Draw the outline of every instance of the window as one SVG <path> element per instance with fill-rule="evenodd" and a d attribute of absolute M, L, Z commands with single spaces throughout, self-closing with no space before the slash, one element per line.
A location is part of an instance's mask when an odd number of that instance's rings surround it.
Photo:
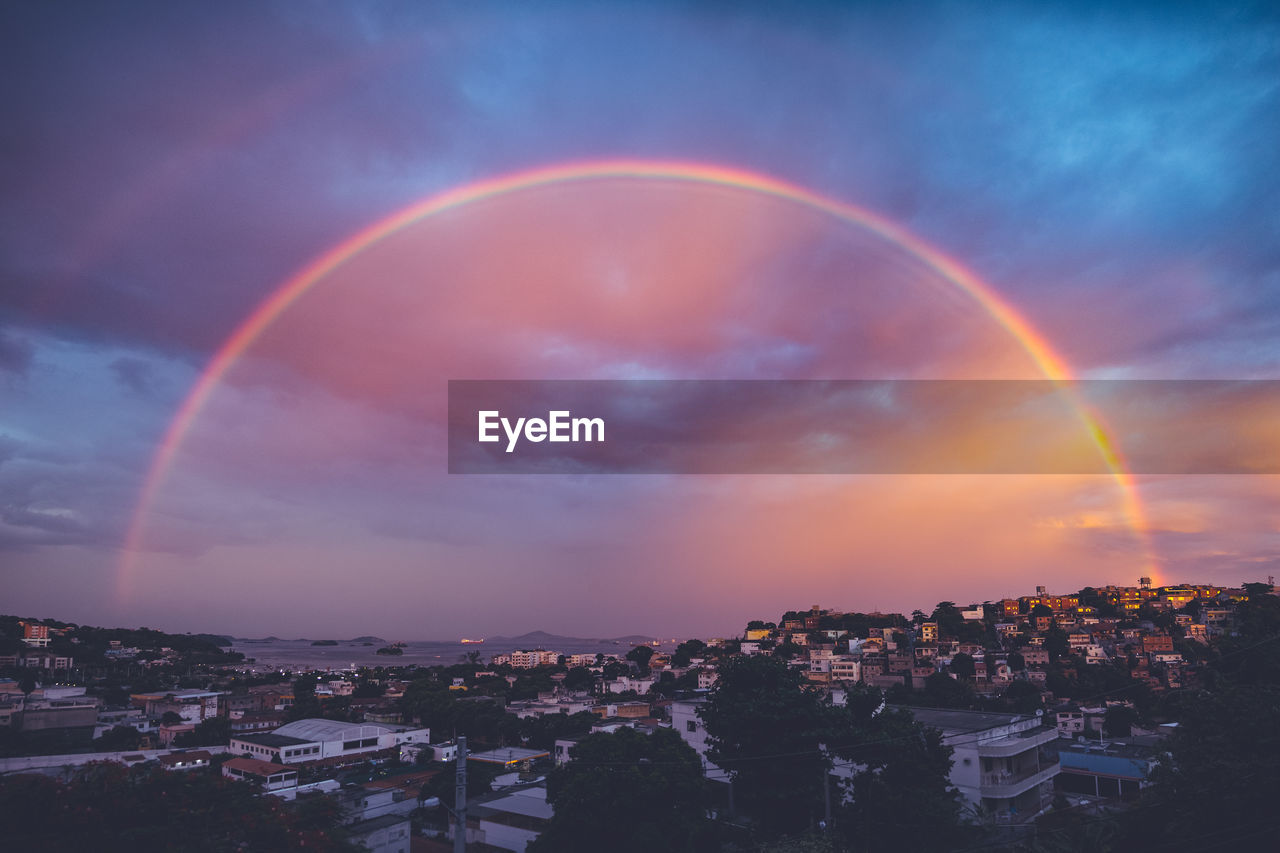
<path fill-rule="evenodd" d="M 697 725 L 696 721 L 690 720 L 686 722 L 686 730 L 689 732 L 697 732 Z"/>

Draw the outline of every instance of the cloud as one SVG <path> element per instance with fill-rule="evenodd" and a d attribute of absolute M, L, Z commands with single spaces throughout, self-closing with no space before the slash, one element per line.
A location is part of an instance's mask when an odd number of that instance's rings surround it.
<path fill-rule="evenodd" d="M 32 362 L 33 348 L 29 341 L 18 337 L 4 330 L 0 330 L 0 370 L 20 376 L 25 376 Z"/>

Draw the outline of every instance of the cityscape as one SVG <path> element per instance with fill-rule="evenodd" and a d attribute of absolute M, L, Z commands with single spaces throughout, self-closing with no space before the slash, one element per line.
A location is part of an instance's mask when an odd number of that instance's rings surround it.
<path fill-rule="evenodd" d="M 1158 587 L 1144 577 L 1137 586 L 1110 585 L 961 605 L 948 600 L 907 615 L 810 607 L 747 623 L 735 636 L 642 641 L 611 653 L 537 647 L 483 654 L 484 640 L 458 642 L 456 659 L 439 665 L 396 664 L 399 642 L 377 648 L 387 662 L 350 668 L 268 669 L 241 651 L 273 642 L 0 616 L 0 804 L 33 820 L 15 839 L 35 843 L 52 821 L 69 848 L 109 833 L 158 849 L 319 849 L 379 851 L 661 849 L 699 850 L 1100 849 L 1230 849 L 1273 828 L 1263 801 L 1274 790 L 1280 602 L 1273 579 L 1231 587 L 1197 584 Z M 121 791 L 96 809 L 85 798 L 106 780 Z M 312 647 L 374 646 L 378 638 L 309 641 Z M 153 798 L 173 796 L 179 813 L 156 812 Z M 623 822 L 629 838 L 600 841 Z"/>
<path fill-rule="evenodd" d="M 0 808 L 4 850 L 206 853 L 329 851 L 393 853 L 1205 853 L 1260 848 L 1280 829 L 1280 266 L 1280 5 L 1255 0 L 978 2 L 368 0 L 6 2 L 0 16 Z"/>

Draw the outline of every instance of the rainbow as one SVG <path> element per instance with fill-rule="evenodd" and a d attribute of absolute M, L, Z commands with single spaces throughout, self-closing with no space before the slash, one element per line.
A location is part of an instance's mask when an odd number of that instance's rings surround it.
<path fill-rule="evenodd" d="M 168 426 L 148 470 L 124 544 L 117 594 L 124 599 L 130 592 L 135 557 L 141 548 L 146 517 L 185 437 L 229 369 L 288 308 L 328 275 L 353 257 L 405 227 L 427 217 L 512 192 L 571 182 L 626 178 L 731 187 L 783 199 L 861 227 L 901 247 L 968 295 L 1019 343 L 1042 374 L 1066 395 L 1122 492 L 1124 514 L 1145 550 L 1145 573 L 1154 577 L 1157 570 L 1138 487 L 1118 449 L 1114 447 L 1100 418 L 1088 408 L 1074 387 L 1074 375 L 1052 345 L 995 291 L 966 268 L 889 219 L 868 210 L 771 177 L 732 167 L 673 161 L 609 160 L 553 165 L 474 182 L 430 196 L 387 217 L 346 239 L 307 264 L 263 301 L 226 340 L 201 373 Z"/>

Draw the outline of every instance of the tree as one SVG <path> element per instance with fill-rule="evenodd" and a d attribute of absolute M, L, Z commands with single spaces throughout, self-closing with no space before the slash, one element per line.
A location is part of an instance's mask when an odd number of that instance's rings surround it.
<path fill-rule="evenodd" d="M 583 711 L 575 714 L 548 714 L 538 717 L 530 717 L 520 720 L 520 730 L 523 740 L 531 747 L 550 751 L 558 738 L 570 737 L 589 733 L 593 724 L 600 718 L 589 711 Z"/>
<path fill-rule="evenodd" d="M 1067 633 L 1055 625 L 1045 633 L 1045 648 L 1048 652 L 1051 661 L 1055 663 L 1058 659 L 1070 656 L 1070 648 Z"/>
<path fill-rule="evenodd" d="M 229 718 L 223 717 L 212 717 L 198 723 L 193 731 L 180 734 L 175 740 L 175 744 L 182 747 L 201 746 L 215 746 L 228 744 L 231 736 L 231 722 Z"/>
<path fill-rule="evenodd" d="M 1017 713 L 1031 714 L 1040 709 L 1042 702 L 1040 689 L 1030 681 L 1016 680 L 1010 683 L 1004 692 L 1004 699 L 1012 708 Z"/>
<path fill-rule="evenodd" d="M 946 674 L 934 672 L 925 679 L 922 700 L 925 705 L 941 708 L 970 708 L 973 704 L 973 690 L 969 683 L 953 678 Z M 913 704 L 922 704 L 917 701 Z"/>
<path fill-rule="evenodd" d="M 840 806 L 836 828 L 851 850 L 860 853 L 906 850 L 951 850 L 966 838 L 959 793 L 949 785 L 952 748 L 943 744 L 941 733 L 916 722 L 909 711 L 882 709 L 870 690 L 858 702 L 851 702 L 837 719 L 839 745 L 832 750 L 858 771 L 846 786 L 847 800 Z"/>
<path fill-rule="evenodd" d="M 806 688 L 802 676 L 782 661 L 766 656 L 740 656 L 725 661 L 718 670 L 718 679 L 700 713 L 709 737 L 708 759 L 732 776 L 737 805 L 754 819 L 765 839 L 803 831 L 819 813 L 823 802 L 822 782 L 830 760 L 818 747 L 828 738 L 829 709 L 816 694 Z"/>
<path fill-rule="evenodd" d="M 672 664 L 676 667 L 688 667 L 694 657 L 700 657 L 706 652 L 706 644 L 698 639 L 690 639 L 678 645 L 672 657 Z"/>
<path fill-rule="evenodd" d="M 595 674 L 589 669 L 585 667 L 573 667 L 567 673 L 563 685 L 566 690 L 575 691 L 585 691 L 589 690 L 593 687 L 595 679 Z"/>
<path fill-rule="evenodd" d="M 968 680 L 974 677 L 976 673 L 976 665 L 974 659 L 968 654 L 962 652 L 954 655 L 949 668 L 951 672 L 961 679 Z"/>
<path fill-rule="evenodd" d="M 706 822 L 704 787 L 701 764 L 696 752 L 672 729 L 659 729 L 649 736 L 625 727 L 614 733 L 598 733 L 587 736 L 571 750 L 571 761 L 552 771 L 548 781 L 548 800 L 554 807 L 554 815 L 542 834 L 528 848 L 531 853 L 586 853 L 606 848 L 619 853 L 650 853 L 655 850 L 691 851 Z"/>
<path fill-rule="evenodd" d="M 109 762 L 92 763 L 79 767 L 67 782 L 36 774 L 0 777 L 0 814 L 23 817 L 21 821 L 5 821 L 5 848 L 59 851 L 88 850 L 208 851 L 259 850 L 358 851 L 342 839 L 336 804 L 327 798 L 305 809 L 276 797 L 263 796 L 251 785 L 201 771 L 171 772 L 155 766 L 128 767 Z M 51 839 L 51 827 L 56 827 L 56 838 Z"/>
<path fill-rule="evenodd" d="M 937 605 L 930 620 L 938 625 L 939 631 L 942 636 L 957 637 L 965 632 L 965 620 L 959 608 L 952 601 L 943 601 Z"/>
<path fill-rule="evenodd" d="M 286 720 L 291 721 L 302 719 L 321 717 L 322 711 L 319 699 L 315 696 L 316 677 L 312 675 L 298 677 L 293 683 L 294 701 L 286 712 Z"/>
<path fill-rule="evenodd" d="M 635 663 L 642 672 L 647 672 L 648 668 L 648 664 L 654 653 L 653 647 L 645 645 L 637 645 L 625 655 L 626 659 Z"/>
<path fill-rule="evenodd" d="M 1132 725 L 1137 722 L 1137 712 L 1132 708 L 1125 705 L 1112 705 L 1107 708 L 1104 714 L 1103 727 L 1104 734 L 1110 737 L 1128 737 L 1131 733 Z"/>
<path fill-rule="evenodd" d="M 1015 651 L 1008 654 L 1007 663 L 1014 672 L 1020 672 L 1026 669 L 1025 657 L 1019 652 Z"/>
<path fill-rule="evenodd" d="M 133 750 L 137 749 L 142 739 L 140 732 L 135 727 L 124 725 L 118 725 L 105 732 L 98 738 L 94 740 L 93 745 L 96 750 L 104 752 Z"/>
<path fill-rule="evenodd" d="M 1165 743 L 1168 752 L 1151 773 L 1152 787 L 1147 790 L 1141 803 L 1122 817 L 1122 841 L 1116 849 L 1155 849 L 1176 851 L 1231 850 L 1265 846 L 1265 838 L 1275 836 L 1275 791 L 1280 790 L 1280 691 L 1275 685 L 1230 685 L 1218 693 L 1203 692 L 1181 694 L 1182 700 L 1175 709 L 1181 725 Z"/>
<path fill-rule="evenodd" d="M 183 724 L 183 718 L 177 712 L 171 711 L 165 711 L 161 717 L 161 724 L 167 726 Z"/>

